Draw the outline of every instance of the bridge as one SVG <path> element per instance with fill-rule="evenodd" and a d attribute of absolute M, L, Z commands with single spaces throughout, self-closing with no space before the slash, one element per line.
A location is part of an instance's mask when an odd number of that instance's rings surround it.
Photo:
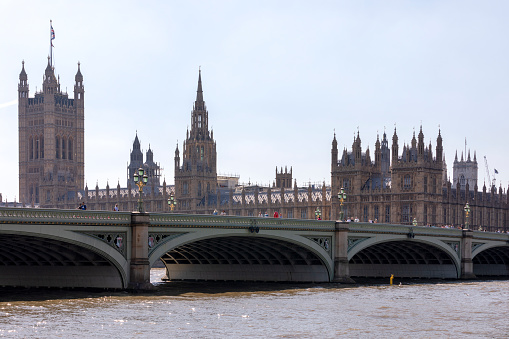
<path fill-rule="evenodd" d="M 392 273 L 395 277 L 469 279 L 486 276 L 509 276 L 509 234 L 467 230 L 369 223 L 204 215 L 190 215 L 166 213 L 141 213 L 19 208 L 0 208 L 0 286 L 69 287 L 129 289 L 150 289 L 150 268 L 160 261 L 164 263 L 168 280 L 273 281 L 322 282 L 353 282 L 356 277 L 389 277 Z"/>

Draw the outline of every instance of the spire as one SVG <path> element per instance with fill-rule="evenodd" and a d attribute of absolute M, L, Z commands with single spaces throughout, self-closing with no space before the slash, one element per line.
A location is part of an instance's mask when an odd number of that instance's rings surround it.
<path fill-rule="evenodd" d="M 199 69 L 199 75 L 197 92 L 196 101 L 197 104 L 199 103 L 203 103 L 203 95 L 201 77 L 201 69 Z M 203 109 L 203 105 L 199 105 L 201 106 L 196 105 L 195 109 Z"/>
<path fill-rule="evenodd" d="M 80 71 L 80 62 L 78 62 L 78 68 L 77 72 L 75 76 L 75 81 L 77 82 L 81 82 L 83 81 L 83 77 Z"/>
<path fill-rule="evenodd" d="M 140 142 L 137 135 L 137 130 L 136 133 L 135 139 L 133 143 L 133 150 L 139 150 L 140 148 Z"/>
<path fill-rule="evenodd" d="M 27 75 L 24 68 L 24 59 L 22 62 L 22 69 L 20 73 L 19 78 L 21 80 L 27 80 Z"/>

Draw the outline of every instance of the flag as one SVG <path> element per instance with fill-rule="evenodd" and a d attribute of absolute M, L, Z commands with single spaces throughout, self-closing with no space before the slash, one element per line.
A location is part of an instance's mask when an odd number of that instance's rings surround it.
<path fill-rule="evenodd" d="M 53 40 L 55 39 L 55 33 L 53 28 L 51 24 L 50 26 L 51 28 L 51 40 Z M 51 46 L 53 47 L 52 41 L 51 42 Z"/>
<path fill-rule="evenodd" d="M 500 173 L 495 169 L 494 168 L 494 173 L 496 174 Z"/>

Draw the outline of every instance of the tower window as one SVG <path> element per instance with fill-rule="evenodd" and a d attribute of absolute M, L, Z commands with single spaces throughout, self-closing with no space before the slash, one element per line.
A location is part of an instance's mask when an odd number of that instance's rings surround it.
<path fill-rule="evenodd" d="M 62 138 L 62 159 L 66 159 L 67 154 L 66 153 L 66 146 L 67 140 L 64 138 Z"/>
<path fill-rule="evenodd" d="M 71 138 L 69 138 L 68 143 L 68 158 L 69 160 L 73 160 L 73 142 Z"/>
<path fill-rule="evenodd" d="M 409 189 L 411 188 L 412 184 L 411 176 L 407 174 L 407 175 L 404 176 L 404 189 Z"/>
<path fill-rule="evenodd" d="M 55 140 L 56 159 L 60 159 L 60 138 L 57 136 Z"/>
<path fill-rule="evenodd" d="M 202 126 L 202 116 L 200 113 L 198 116 L 198 128 L 201 128 Z"/>
<path fill-rule="evenodd" d="M 44 159 L 44 136 L 41 135 L 40 138 L 40 158 L 43 159 Z"/>
<path fill-rule="evenodd" d="M 32 160 L 33 158 L 34 145 L 34 141 L 32 137 L 30 137 L 29 142 L 29 159 Z"/>
<path fill-rule="evenodd" d="M 35 144 L 35 159 L 38 159 L 39 153 L 39 139 L 40 138 L 36 137 Z"/>

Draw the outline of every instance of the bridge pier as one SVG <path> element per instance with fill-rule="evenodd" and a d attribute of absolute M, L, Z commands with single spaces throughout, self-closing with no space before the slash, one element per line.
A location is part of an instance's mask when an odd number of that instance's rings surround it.
<path fill-rule="evenodd" d="M 128 285 L 128 289 L 141 290 L 147 290 L 155 288 L 150 282 L 150 264 L 148 256 L 148 236 L 149 214 L 145 213 L 131 212 L 131 226 L 132 238 L 131 249 L 130 272 L 130 280 Z"/>
<path fill-rule="evenodd" d="M 332 282 L 347 283 L 351 284 L 356 282 L 350 278 L 349 271 L 348 252 L 348 233 L 349 231 L 348 224 L 340 221 L 336 221 L 335 225 L 334 236 L 334 240 L 335 245 L 334 250 L 334 276 Z"/>
<path fill-rule="evenodd" d="M 472 230 L 464 229 L 462 232 L 461 244 L 460 248 L 461 254 L 461 264 L 460 268 L 461 272 L 460 279 L 475 279 L 476 277 L 473 271 L 472 250 L 472 246 L 473 232 Z"/>

